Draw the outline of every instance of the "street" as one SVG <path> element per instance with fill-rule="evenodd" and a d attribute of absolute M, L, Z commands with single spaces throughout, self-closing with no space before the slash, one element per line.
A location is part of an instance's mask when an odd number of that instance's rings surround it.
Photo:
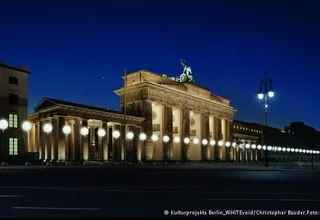
<path fill-rule="evenodd" d="M 216 215 L 228 214 L 228 210 L 243 210 L 233 214 L 238 215 L 248 210 L 251 216 L 254 210 L 254 215 L 274 215 L 301 214 L 317 217 L 320 203 L 320 195 L 318 189 L 320 180 L 319 176 L 320 170 L 302 169 L 280 169 L 275 170 L 258 165 L 244 167 L 232 165 L 227 166 L 217 165 L 198 165 L 189 166 L 183 165 L 178 166 L 174 165 L 133 165 L 93 166 L 47 167 L 43 166 L 25 167 L 0 167 L 1 184 L 0 189 L 0 200 L 2 205 L 0 217 L 128 217 L 179 217 L 199 215 L 209 217 Z"/>

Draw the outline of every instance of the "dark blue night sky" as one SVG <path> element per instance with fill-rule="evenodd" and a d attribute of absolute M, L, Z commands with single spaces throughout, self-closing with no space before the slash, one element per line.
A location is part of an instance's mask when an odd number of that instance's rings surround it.
<path fill-rule="evenodd" d="M 154 1 L 118 1 L 112 4 L 101 1 L 24 1 L 20 0 L 9 3 L 1 3 L 0 24 L 0 40 L 1 44 L 0 58 L 13 65 L 27 65 L 32 72 L 29 79 L 29 99 L 30 111 L 44 96 L 110 108 L 119 109 L 119 99 L 112 91 L 121 87 L 125 66 L 129 72 L 141 69 L 147 69 L 157 73 L 178 76 L 182 70 L 179 58 L 184 58 L 191 67 L 197 84 L 211 89 L 213 93 L 231 99 L 231 105 L 238 109 L 235 118 L 251 122 L 263 123 L 263 104 L 255 97 L 265 70 L 274 81 L 275 98 L 270 102 L 269 125 L 281 128 L 293 121 L 302 121 L 320 130 L 319 103 L 319 95 L 320 69 L 318 64 L 320 56 L 320 17 L 318 1 L 284 1 L 280 0 L 258 1 L 175 1 L 162 1 L 158 4 Z"/>

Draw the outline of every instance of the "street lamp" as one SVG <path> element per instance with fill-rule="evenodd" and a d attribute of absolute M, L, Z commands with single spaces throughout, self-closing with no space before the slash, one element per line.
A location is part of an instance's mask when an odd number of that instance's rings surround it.
<path fill-rule="evenodd" d="M 274 94 L 272 86 L 272 80 L 267 78 L 267 72 L 265 72 L 265 79 L 260 81 L 260 91 L 257 98 L 261 100 L 264 99 L 264 114 L 265 124 L 262 138 L 263 140 L 263 144 L 267 144 L 266 135 L 266 131 L 268 124 L 268 101 L 268 97 L 270 98 L 274 97 Z M 268 152 L 266 149 L 265 154 L 265 162 L 264 166 L 267 167 L 269 166 L 268 157 Z"/>
<path fill-rule="evenodd" d="M 168 148 L 167 144 L 170 140 L 170 137 L 168 135 L 164 135 L 166 136 L 163 136 L 163 141 L 165 144 L 164 152 L 163 153 L 163 157 L 165 161 L 166 164 L 167 162 L 167 148 Z"/>
<path fill-rule="evenodd" d="M 100 148 L 101 146 L 101 152 L 100 150 L 101 154 L 101 160 L 100 165 L 103 165 L 104 155 L 104 149 L 103 149 L 104 147 L 103 138 L 106 134 L 106 133 L 105 129 L 101 128 L 99 128 L 97 132 L 98 137 L 101 138 L 101 144 Z"/>
<path fill-rule="evenodd" d="M 186 163 L 189 163 L 187 162 L 189 158 L 187 155 L 188 150 L 188 146 L 190 142 L 190 138 L 186 137 L 185 137 L 183 141 L 185 145 L 186 151 L 186 155 L 185 160 L 186 158 Z"/>
<path fill-rule="evenodd" d="M 46 137 L 45 135 L 45 143 L 46 149 L 47 151 L 48 143 L 48 135 L 52 132 L 53 128 L 51 123 L 46 123 L 45 125 L 44 123 L 43 130 L 47 135 Z M 45 165 L 50 165 L 48 161 L 47 160 L 47 164 Z M 46 157 L 44 160 L 44 163 L 47 159 Z"/>
<path fill-rule="evenodd" d="M 28 133 L 31 129 L 32 128 L 32 124 L 28 121 L 24 121 L 22 124 L 22 130 L 27 133 L 27 141 L 28 139 Z M 25 166 L 26 166 L 30 165 L 27 160 L 27 149 L 25 149 L 25 155 L 26 161 Z"/>
<path fill-rule="evenodd" d="M 118 145 L 118 140 L 120 136 L 120 131 L 116 130 L 115 129 L 112 133 L 112 137 L 115 139 L 117 144 L 116 143 L 116 147 Z M 116 159 L 115 154 L 117 151 L 116 152 L 116 148 L 115 146 L 112 147 L 113 155 L 113 161 L 116 162 Z M 118 157 L 118 152 L 117 155 Z"/>
<path fill-rule="evenodd" d="M 206 145 L 208 144 L 208 140 L 207 139 L 203 139 L 201 143 L 202 143 L 203 147 L 202 148 L 202 160 L 204 163 L 206 159 L 205 154 L 206 156 Z"/>
<path fill-rule="evenodd" d="M 131 141 L 134 137 L 134 133 L 130 131 L 131 132 L 128 132 L 126 136 L 129 142 L 129 146 L 131 147 Z M 127 148 L 125 148 L 126 154 L 125 152 L 126 158 L 124 159 L 128 160 L 128 154 L 127 156 L 128 151 L 127 153 Z M 132 156 L 130 152 L 129 159 L 129 160 L 132 160 Z M 130 161 L 128 162 L 131 163 Z"/>
<path fill-rule="evenodd" d="M 65 135 L 67 137 L 71 132 L 71 127 L 68 125 L 64 125 L 62 129 L 62 131 Z M 67 148 L 68 150 L 67 142 L 68 144 L 67 139 L 66 137 L 65 142 L 65 152 L 66 150 L 65 155 L 65 161 L 66 161 L 65 165 L 69 165 L 69 163 L 67 161 L 67 156 L 68 152 Z"/>
<path fill-rule="evenodd" d="M 140 141 L 144 142 L 147 138 L 147 135 L 144 133 L 140 133 L 139 137 Z M 141 161 L 141 158 L 140 155 L 138 159 Z M 143 164 L 143 163 L 144 162 L 140 163 Z"/>
<path fill-rule="evenodd" d="M 237 144 L 235 141 L 232 143 L 233 151 L 233 158 L 235 164 L 237 160 L 236 158 L 236 154 Z"/>
<path fill-rule="evenodd" d="M 88 159 L 88 140 L 86 138 L 89 133 L 89 129 L 87 127 L 83 127 L 80 129 L 80 133 L 83 137 L 82 146 L 83 144 L 82 148 L 83 146 L 83 156 L 84 162 L 83 160 L 83 165 L 84 165 L 88 164 L 86 162 Z"/>
<path fill-rule="evenodd" d="M 1 157 L 2 161 L 1 166 L 5 166 L 7 164 L 4 162 L 5 156 L 4 158 L 5 140 L 5 133 L 4 133 L 5 131 L 8 127 L 8 121 L 4 119 L 1 119 L 0 122 L 0 128 L 2 131 L 2 140 L 3 138 L 2 142 L 3 146 L 2 147 L 2 159 Z"/>
<path fill-rule="evenodd" d="M 193 140 L 193 144 L 199 144 L 199 139 L 198 138 L 194 138 Z"/>
<path fill-rule="evenodd" d="M 157 142 L 159 138 L 159 136 L 155 134 L 154 133 L 151 137 L 151 139 L 153 142 L 153 155 L 154 165 L 156 160 L 156 155 L 155 142 Z"/>

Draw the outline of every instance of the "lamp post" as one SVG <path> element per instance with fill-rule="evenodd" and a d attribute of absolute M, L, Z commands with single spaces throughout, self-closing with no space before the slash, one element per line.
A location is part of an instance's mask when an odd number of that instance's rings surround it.
<path fill-rule="evenodd" d="M 226 153 L 228 151 L 230 146 L 231 146 L 231 144 L 228 140 L 225 145 L 226 147 Z M 229 162 L 229 160 L 228 153 L 227 153 L 226 154 L 226 161 Z M 231 152 L 229 152 L 229 153 L 230 153 Z M 230 157 L 230 154 L 229 155 Z M 228 149 L 228 150 L 227 150 L 227 149 Z"/>
<path fill-rule="evenodd" d="M 126 136 L 127 140 L 128 138 L 129 144 L 129 148 L 131 145 L 131 141 L 134 137 L 134 133 L 132 132 L 128 132 Z M 129 159 L 127 154 L 127 158 L 125 159 L 129 160 L 127 159 L 132 160 L 132 155 L 130 155 Z M 131 163 L 131 161 L 128 162 Z"/>
<path fill-rule="evenodd" d="M 151 139 L 153 143 L 153 154 L 154 166 L 156 163 L 156 155 L 155 142 L 157 142 L 159 138 L 158 135 L 154 134 L 151 136 Z"/>
<path fill-rule="evenodd" d="M 8 127 L 8 121 L 4 119 L 1 119 L 0 122 L 0 128 L 2 131 L 2 145 L 4 145 L 0 148 L 2 148 L 1 157 L 2 161 L 1 162 L 1 166 L 5 166 L 7 164 L 3 161 L 5 160 L 4 152 L 5 152 L 4 148 L 5 150 L 5 133 L 4 133 L 5 131 Z"/>
<path fill-rule="evenodd" d="M 46 134 L 45 139 L 46 139 L 45 142 L 45 146 L 48 147 L 48 135 L 52 132 L 53 128 L 51 123 L 46 123 L 45 125 L 44 123 L 43 130 Z M 46 165 L 50 165 L 51 164 L 47 161 Z"/>
<path fill-rule="evenodd" d="M 165 159 L 165 164 L 167 164 L 167 147 L 168 149 L 167 143 L 168 143 L 170 139 L 168 135 L 164 135 L 166 136 L 163 136 L 163 141 L 165 144 L 163 155 L 164 161 Z"/>
<path fill-rule="evenodd" d="M 211 163 L 214 163 L 216 155 L 215 154 L 216 151 L 214 147 L 216 145 L 216 141 L 213 139 L 211 139 L 209 143 L 210 145 L 213 149 L 214 155 L 213 162 Z"/>
<path fill-rule="evenodd" d="M 237 144 L 235 141 L 232 143 L 233 151 L 233 157 L 234 163 L 237 163 L 237 160 L 235 152 L 236 152 Z"/>
<path fill-rule="evenodd" d="M 103 155 L 104 157 L 103 148 L 103 144 L 104 146 L 103 142 L 103 138 L 106 134 L 106 133 L 105 129 L 101 128 L 99 128 L 97 134 L 100 139 L 101 137 L 101 147 L 100 145 L 101 149 L 101 153 L 102 151 L 101 156 L 101 160 L 100 165 L 103 165 Z"/>
<path fill-rule="evenodd" d="M 188 150 L 188 146 L 190 142 L 190 138 L 186 137 L 185 137 L 183 141 L 185 145 L 186 153 Z M 185 157 L 186 161 L 186 165 L 188 162 L 188 156 Z"/>
<path fill-rule="evenodd" d="M 208 140 L 207 139 L 203 139 L 201 143 L 202 143 L 203 147 L 202 148 L 202 160 L 204 164 L 206 161 L 206 155 L 205 157 L 206 151 L 206 147 L 208 143 Z"/>
<path fill-rule="evenodd" d="M 84 154 L 82 157 L 84 161 L 83 160 L 83 165 L 87 165 L 88 155 L 88 141 L 86 137 L 88 136 L 89 132 L 89 131 L 88 127 L 83 127 L 80 129 L 80 133 L 83 137 L 82 145 L 83 145 L 82 147 L 83 149 L 87 149 L 86 153 L 86 157 Z M 83 152 L 82 153 L 83 155 Z"/>
<path fill-rule="evenodd" d="M 22 130 L 27 133 L 27 143 L 28 141 L 28 134 L 32 127 L 31 123 L 28 121 L 24 121 L 22 124 Z M 25 161 L 26 159 L 25 166 L 31 165 L 28 163 L 27 156 L 27 148 L 25 148 Z"/>
<path fill-rule="evenodd" d="M 177 144 L 178 143 L 180 143 L 180 138 L 176 136 L 176 137 L 173 138 L 173 142 Z M 178 162 L 179 161 L 176 161 L 176 165 Z"/>
<path fill-rule="evenodd" d="M 223 145 L 223 141 L 221 140 L 218 141 L 218 145 L 221 149 Z M 220 162 L 222 162 L 221 160 Z"/>
<path fill-rule="evenodd" d="M 67 141 L 67 137 L 71 132 L 71 127 L 69 125 L 65 125 L 62 130 L 66 137 L 65 140 L 65 165 L 69 165 L 68 161 L 67 163 L 68 148 L 67 143 L 68 143 Z"/>
<path fill-rule="evenodd" d="M 147 135 L 144 133 L 140 133 L 139 137 L 140 141 L 144 142 L 147 138 Z M 139 156 L 141 157 L 137 159 L 141 162 L 142 165 L 144 163 L 140 160 L 142 159 L 141 156 Z M 141 155 L 140 152 L 141 154 L 141 147 L 140 150 L 139 155 Z"/>
<path fill-rule="evenodd" d="M 268 123 L 268 97 L 270 98 L 274 97 L 274 94 L 272 86 L 272 80 L 270 79 L 268 79 L 267 72 L 265 72 L 265 79 L 260 81 L 260 91 L 258 95 L 258 97 L 260 100 L 264 99 L 264 119 L 265 123 L 262 139 L 263 144 L 267 144 L 266 135 L 266 131 Z M 265 154 L 265 162 L 264 166 L 267 167 L 269 166 L 268 156 L 268 152 L 266 149 Z"/>
<path fill-rule="evenodd" d="M 118 142 L 118 140 L 120 136 L 120 132 L 118 130 L 114 130 L 112 133 L 112 137 L 115 138 L 116 142 L 117 144 Z M 113 159 L 112 157 L 114 163 L 115 161 L 116 163 L 115 153 L 116 155 L 115 151 L 116 153 L 116 146 L 113 146 L 113 150 L 112 148 L 113 152 Z"/>

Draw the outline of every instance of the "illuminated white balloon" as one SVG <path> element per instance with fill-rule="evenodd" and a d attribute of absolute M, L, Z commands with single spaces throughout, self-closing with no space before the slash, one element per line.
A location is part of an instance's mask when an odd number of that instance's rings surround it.
<path fill-rule="evenodd" d="M 145 133 L 141 133 L 139 136 L 139 138 L 141 141 L 145 141 L 147 137 Z"/>
<path fill-rule="evenodd" d="M 166 136 L 163 136 L 163 140 L 165 143 L 169 142 L 170 139 L 168 135 L 164 135 Z"/>
<path fill-rule="evenodd" d="M 25 121 L 24 123 L 23 121 L 22 128 L 23 130 L 27 132 L 31 130 L 32 126 L 30 122 L 29 121 Z"/>
<path fill-rule="evenodd" d="M 217 143 L 216 142 L 215 140 L 210 140 L 210 145 L 213 146 Z"/>
<path fill-rule="evenodd" d="M 83 136 L 87 136 L 89 133 L 89 129 L 86 127 L 82 127 L 80 131 L 81 135 Z"/>
<path fill-rule="evenodd" d="M 184 139 L 184 143 L 187 144 L 191 143 L 190 142 L 190 138 L 186 137 Z"/>

